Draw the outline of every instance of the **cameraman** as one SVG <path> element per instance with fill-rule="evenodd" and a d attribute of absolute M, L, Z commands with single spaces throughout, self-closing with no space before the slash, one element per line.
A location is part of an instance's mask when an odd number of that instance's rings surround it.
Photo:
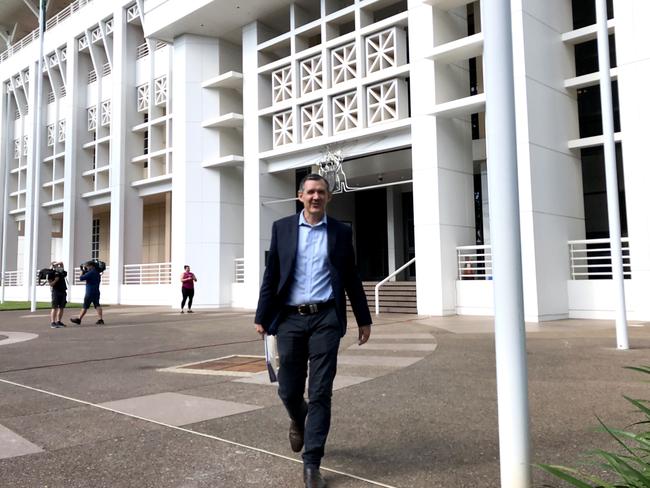
<path fill-rule="evenodd" d="M 102 308 L 101 308 L 99 300 L 100 296 L 99 286 L 101 281 L 101 276 L 93 261 L 90 261 L 80 266 L 82 273 L 79 279 L 86 282 L 86 287 L 84 300 L 82 310 L 78 318 L 71 318 L 70 321 L 80 326 L 82 320 L 91 304 L 92 303 L 99 317 L 95 325 L 104 325 Z"/>
<path fill-rule="evenodd" d="M 47 279 L 48 283 L 51 288 L 51 301 L 52 307 L 50 315 L 51 321 L 50 328 L 58 328 L 65 327 L 65 324 L 61 321 L 67 301 L 67 288 L 66 279 L 67 273 L 64 269 L 63 262 L 57 262 L 55 261 L 51 263 L 51 268 L 47 275 Z"/>

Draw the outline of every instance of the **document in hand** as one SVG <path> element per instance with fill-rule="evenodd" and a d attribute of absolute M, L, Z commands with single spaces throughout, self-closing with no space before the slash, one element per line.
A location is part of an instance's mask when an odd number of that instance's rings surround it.
<path fill-rule="evenodd" d="M 269 336 L 268 334 L 264 334 L 265 358 L 270 381 L 272 383 L 277 382 L 277 377 L 276 372 L 274 366 L 275 361 L 276 341 L 276 336 Z"/>

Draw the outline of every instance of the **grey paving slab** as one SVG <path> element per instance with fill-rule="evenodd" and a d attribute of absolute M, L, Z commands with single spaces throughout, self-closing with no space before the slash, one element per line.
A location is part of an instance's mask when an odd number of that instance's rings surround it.
<path fill-rule="evenodd" d="M 434 336 L 429 333 L 417 333 L 413 332 L 413 333 L 372 333 L 371 336 L 372 341 L 377 340 L 391 339 L 394 340 L 402 339 L 421 340 L 435 340 Z"/>
<path fill-rule="evenodd" d="M 4 339 L 0 340 L 0 346 L 5 345 L 17 343 L 35 339 L 38 337 L 38 334 L 29 333 L 21 332 L 16 332 L 0 331 L 0 337 L 4 337 Z"/>
<path fill-rule="evenodd" d="M 157 394 L 102 403 L 101 405 L 115 410 L 175 426 L 186 425 L 210 419 L 219 418 L 259 409 L 258 406 L 174 393 L 167 392 Z"/>
<path fill-rule="evenodd" d="M 2 425 L 0 425 L 0 459 L 6 459 L 35 453 L 42 452 L 42 448 L 34 444 Z"/>
<path fill-rule="evenodd" d="M 334 382 L 333 389 L 337 390 L 362 383 L 370 380 L 373 378 L 368 377 L 349 375 L 336 375 Z M 255 384 L 278 387 L 278 383 L 270 383 L 267 371 L 262 373 L 256 374 L 249 377 L 233 380 L 233 382 L 240 383 Z"/>
<path fill-rule="evenodd" d="M 436 350 L 436 344 L 424 343 L 377 343 L 369 342 L 361 346 L 354 344 L 347 349 L 352 351 L 357 350 L 372 350 L 376 351 L 380 350 L 391 351 L 425 351 L 430 352 Z"/>
<path fill-rule="evenodd" d="M 345 354 L 340 354 L 338 358 L 338 365 L 365 366 L 371 366 L 396 368 L 407 367 L 417 362 L 422 358 L 418 357 L 386 356 L 357 355 Z"/>

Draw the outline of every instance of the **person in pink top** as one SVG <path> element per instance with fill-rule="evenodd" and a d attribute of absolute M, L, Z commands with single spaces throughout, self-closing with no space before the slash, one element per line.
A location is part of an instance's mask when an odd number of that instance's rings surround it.
<path fill-rule="evenodd" d="M 189 264 L 184 266 L 184 271 L 181 276 L 182 288 L 182 292 L 181 313 L 184 313 L 184 309 L 186 301 L 188 301 L 188 313 L 193 313 L 191 308 L 194 294 L 194 284 L 197 280 L 196 276 L 191 272 Z"/>

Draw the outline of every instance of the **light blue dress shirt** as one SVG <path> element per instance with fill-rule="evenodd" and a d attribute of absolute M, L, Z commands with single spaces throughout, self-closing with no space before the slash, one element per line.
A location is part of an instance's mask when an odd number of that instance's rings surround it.
<path fill-rule="evenodd" d="M 305 219 L 302 211 L 299 218 L 297 255 L 294 268 L 293 281 L 288 298 L 287 304 L 292 306 L 309 303 L 322 302 L 329 300 L 333 295 L 328 264 L 327 215 L 320 222 L 312 226 Z"/>

